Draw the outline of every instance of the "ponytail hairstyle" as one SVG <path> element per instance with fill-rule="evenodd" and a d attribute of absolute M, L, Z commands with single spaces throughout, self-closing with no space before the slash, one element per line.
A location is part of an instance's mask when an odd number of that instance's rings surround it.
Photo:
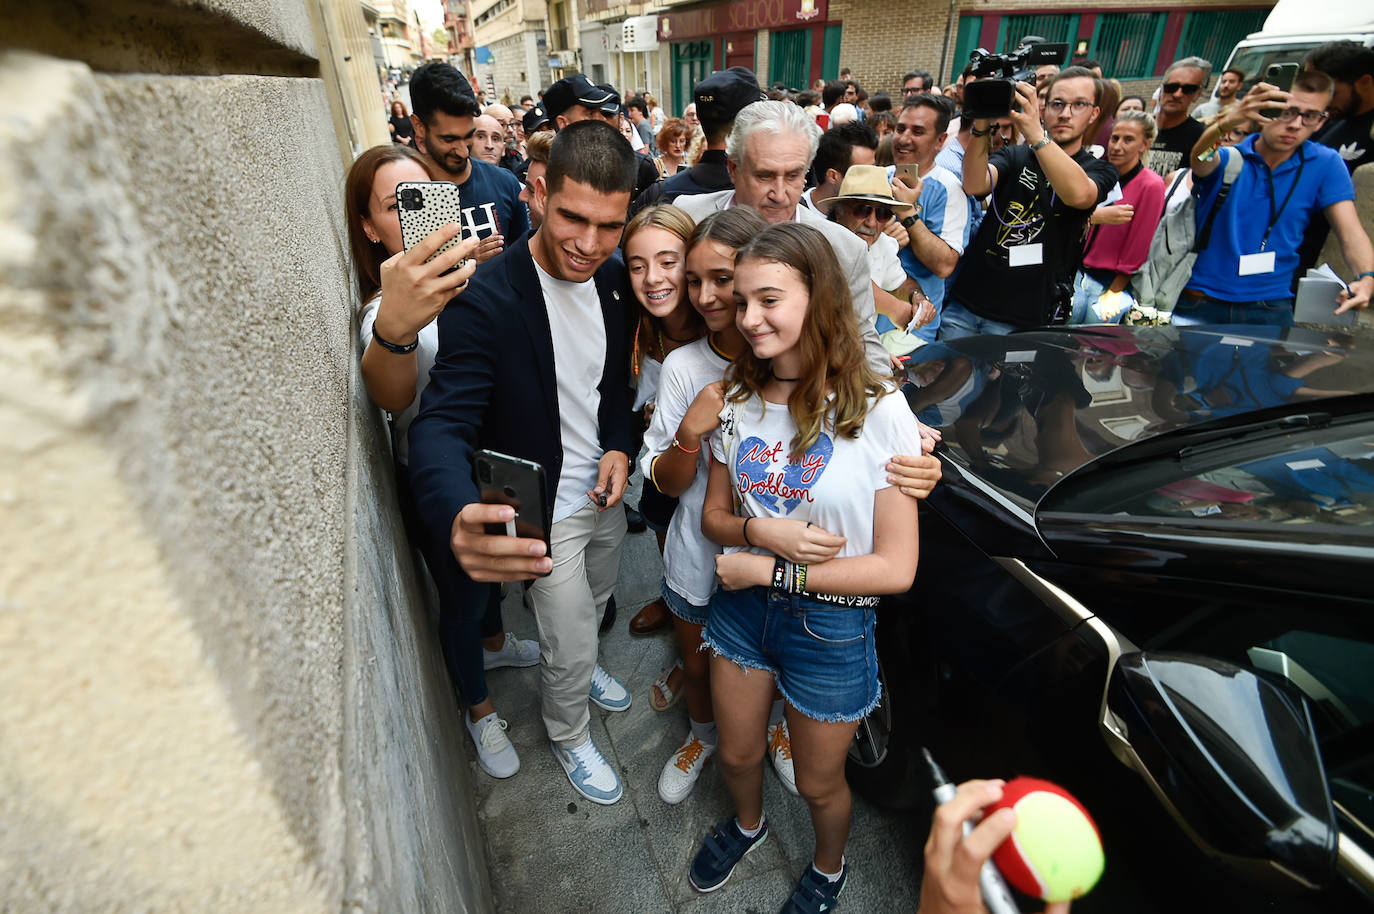
<path fill-rule="evenodd" d="M 799 459 L 827 426 L 838 436 L 858 438 L 872 401 L 888 392 L 881 379 L 868 364 L 845 276 L 827 239 L 815 228 L 792 222 L 769 225 L 738 251 L 735 268 L 748 261 L 776 262 L 797 272 L 808 290 L 809 300 L 798 343 L 801 357 L 800 381 L 789 397 L 787 407 L 798 429 L 790 453 Z M 747 349 L 728 369 L 725 381 L 727 401 L 740 402 L 761 393 L 771 377 L 771 362 L 760 359 Z"/>
<path fill-rule="evenodd" d="M 628 260 L 627 246 L 637 233 L 648 228 L 658 228 L 666 231 L 680 239 L 684 246 L 684 260 L 696 227 L 692 218 L 683 210 L 669 203 L 644 208 L 629 221 L 622 233 L 621 250 Z M 662 322 L 641 306 L 634 339 L 633 369 L 637 375 L 645 359 L 654 349 L 662 330 Z M 689 318 L 688 324 L 693 334 L 700 336 L 704 329 L 704 322 L 689 302 L 684 281 L 676 308 L 685 308 Z M 657 356 L 661 361 L 667 354 L 659 348 Z"/>

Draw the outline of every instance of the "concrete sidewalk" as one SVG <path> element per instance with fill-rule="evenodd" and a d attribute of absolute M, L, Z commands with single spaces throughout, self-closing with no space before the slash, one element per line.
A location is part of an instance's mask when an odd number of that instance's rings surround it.
<path fill-rule="evenodd" d="M 768 840 L 745 860 L 725 886 L 711 895 L 698 894 L 688 883 L 687 872 L 700 840 L 712 825 L 732 815 L 729 795 L 713 763 L 709 763 L 691 796 L 679 806 L 668 806 L 657 795 L 657 781 L 663 764 L 688 731 L 684 702 L 660 714 L 647 701 L 652 681 L 674 661 L 677 645 L 668 631 L 641 638 L 628 634 L 629 617 L 658 594 L 661 566 L 653 533 L 627 535 L 616 596 L 620 611 L 614 628 L 602 638 L 601 664 L 625 683 L 634 697 L 630 710 L 613 714 L 591 707 L 593 740 L 621 774 L 626 796 L 607 808 L 586 801 L 574 791 L 549 748 L 538 707 L 538 668 L 493 670 L 489 675 L 490 691 L 521 757 L 521 770 L 511 779 L 499 782 L 478 769 L 470 739 L 464 739 L 476 789 L 479 817 L 485 834 L 497 911 L 522 912 L 774 912 L 782 906 L 814 849 L 807 804 L 783 790 L 770 767 L 764 778 L 765 810 L 771 829 Z M 927 822 L 875 808 L 856 797 L 847 857 L 851 874 L 841 899 L 841 910 L 852 912 L 909 911 L 915 909 Z M 525 638 L 535 638 L 534 622 L 514 587 L 504 605 L 506 626 Z"/>

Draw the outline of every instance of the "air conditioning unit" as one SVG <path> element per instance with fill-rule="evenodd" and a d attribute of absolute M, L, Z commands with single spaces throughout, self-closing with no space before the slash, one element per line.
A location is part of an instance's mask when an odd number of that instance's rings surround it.
<path fill-rule="evenodd" d="M 655 16 L 640 16 L 626 19 L 622 24 L 622 49 L 626 52 L 642 52 L 656 50 L 659 46 L 657 35 L 657 20 Z"/>

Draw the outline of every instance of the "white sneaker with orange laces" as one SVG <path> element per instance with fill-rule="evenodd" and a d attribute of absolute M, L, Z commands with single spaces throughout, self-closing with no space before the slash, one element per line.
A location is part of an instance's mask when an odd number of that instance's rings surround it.
<path fill-rule="evenodd" d="M 688 736 L 678 749 L 669 757 L 661 773 L 658 785 L 658 791 L 661 799 L 672 806 L 680 803 L 690 794 L 706 763 L 716 750 L 716 746 L 704 743 L 689 731 Z"/>
<path fill-rule="evenodd" d="M 767 731 L 768 754 L 775 772 L 784 788 L 794 795 L 799 795 L 796 783 L 789 732 L 784 717 L 775 724 L 770 724 Z"/>

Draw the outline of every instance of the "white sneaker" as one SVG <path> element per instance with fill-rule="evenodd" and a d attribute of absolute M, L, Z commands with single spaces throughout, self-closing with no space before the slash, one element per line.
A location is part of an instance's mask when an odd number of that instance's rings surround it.
<path fill-rule="evenodd" d="M 666 803 L 673 805 L 680 803 L 690 794 L 706 763 L 716 750 L 716 746 L 705 744 L 691 732 L 678 749 L 669 757 L 662 770 L 658 783 L 659 796 Z"/>
<path fill-rule="evenodd" d="M 528 667 L 537 664 L 540 660 L 539 644 L 533 640 L 521 640 L 516 638 L 512 632 L 506 632 L 502 646 L 494 652 L 483 648 L 484 669 L 489 670 L 501 667 Z"/>
<path fill-rule="evenodd" d="M 590 700 L 599 707 L 605 710 L 615 712 L 627 710 L 631 704 L 631 696 L 623 683 L 608 674 L 598 663 L 595 667 L 589 691 Z"/>
<path fill-rule="evenodd" d="M 784 788 L 794 795 L 799 795 L 796 784 L 790 737 L 784 717 L 776 724 L 770 724 L 767 730 L 767 741 L 769 757 L 776 774 Z"/>
<path fill-rule="evenodd" d="M 550 744 L 554 754 L 564 769 L 571 784 L 577 792 L 590 801 L 603 805 L 613 804 L 621 798 L 624 791 L 619 778 L 589 737 L 581 745 L 568 749 L 560 748 L 555 742 Z"/>
<path fill-rule="evenodd" d="M 463 716 L 477 749 L 479 766 L 491 776 L 497 778 L 509 778 L 518 771 L 520 763 L 517 753 L 505 732 L 509 724 L 494 712 L 474 722 L 465 711 Z"/>

